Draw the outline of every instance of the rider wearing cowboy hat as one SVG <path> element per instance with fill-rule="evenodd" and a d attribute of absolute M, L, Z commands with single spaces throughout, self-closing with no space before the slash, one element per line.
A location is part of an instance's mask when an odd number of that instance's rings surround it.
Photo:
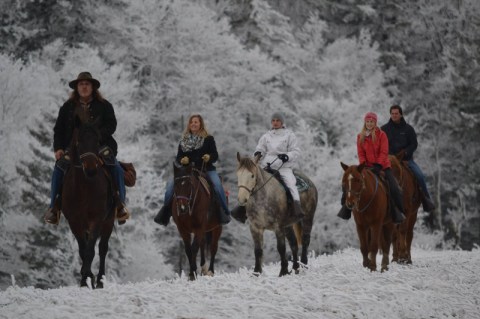
<path fill-rule="evenodd" d="M 99 92 L 100 82 L 92 77 L 89 72 L 81 72 L 75 80 L 69 82 L 69 87 L 73 89 L 68 100 L 63 105 L 60 109 L 54 128 L 54 141 L 53 145 L 55 158 L 57 162 L 53 170 L 51 188 L 51 199 L 49 208 L 44 217 L 45 222 L 56 225 L 59 221 L 61 205 L 60 204 L 61 198 L 60 193 L 62 186 L 65 167 L 60 164 L 69 158 L 65 155 L 73 137 L 74 127 L 74 110 L 77 108 L 83 108 L 88 110 L 90 115 L 90 120 L 98 122 L 100 134 L 100 142 L 102 146 L 103 153 L 109 155 L 111 160 L 107 166 L 110 170 L 112 177 L 116 181 L 119 194 L 114 194 L 117 199 L 116 215 L 119 223 L 124 223 L 125 220 L 129 218 L 130 214 L 125 205 L 125 197 L 126 193 L 124 181 L 124 172 L 116 158 L 117 152 L 117 144 L 112 135 L 116 129 L 117 123 L 113 107 Z"/>

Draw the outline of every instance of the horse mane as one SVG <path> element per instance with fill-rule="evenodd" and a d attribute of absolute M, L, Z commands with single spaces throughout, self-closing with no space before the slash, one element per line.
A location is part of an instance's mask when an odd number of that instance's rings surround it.
<path fill-rule="evenodd" d="M 257 166 L 252 159 L 248 158 L 249 157 L 244 157 L 239 160 L 239 165 L 238 163 L 237 172 L 240 168 L 244 168 L 248 170 L 253 173 L 256 171 Z"/>

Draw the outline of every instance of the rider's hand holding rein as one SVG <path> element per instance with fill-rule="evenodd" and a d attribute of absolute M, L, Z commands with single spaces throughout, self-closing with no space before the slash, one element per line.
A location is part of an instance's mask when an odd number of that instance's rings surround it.
<path fill-rule="evenodd" d="M 189 158 L 186 156 L 185 156 L 181 158 L 180 163 L 183 165 L 188 165 L 189 163 Z"/>
<path fill-rule="evenodd" d="M 56 151 L 54 155 L 55 155 L 55 159 L 58 160 L 64 155 L 64 150 L 62 149 L 60 149 Z"/>
<path fill-rule="evenodd" d="M 288 161 L 289 159 L 288 155 L 286 154 L 278 154 L 278 158 L 284 163 Z"/>
<path fill-rule="evenodd" d="M 210 155 L 209 154 L 205 154 L 202 156 L 202 160 L 206 163 L 209 162 L 210 158 Z"/>

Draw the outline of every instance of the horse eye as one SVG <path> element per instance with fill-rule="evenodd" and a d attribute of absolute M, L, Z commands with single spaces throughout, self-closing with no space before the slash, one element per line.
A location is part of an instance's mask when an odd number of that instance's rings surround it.
<path fill-rule="evenodd" d="M 254 174 L 253 175 L 252 173 L 251 178 L 254 178 Z"/>

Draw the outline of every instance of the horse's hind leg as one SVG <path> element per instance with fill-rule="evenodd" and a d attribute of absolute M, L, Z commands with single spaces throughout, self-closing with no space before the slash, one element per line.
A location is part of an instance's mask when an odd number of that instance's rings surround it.
<path fill-rule="evenodd" d="M 298 251 L 298 245 L 297 240 L 295 234 L 293 230 L 293 227 L 290 226 L 285 229 L 287 239 L 289 243 L 291 250 L 292 254 L 293 264 L 292 268 L 295 272 L 297 275 L 299 272 Z"/>
<path fill-rule="evenodd" d="M 304 219 L 302 223 L 302 244 L 301 263 L 307 266 L 308 262 L 308 250 L 310 243 L 311 234 L 313 219 L 311 220 Z"/>

